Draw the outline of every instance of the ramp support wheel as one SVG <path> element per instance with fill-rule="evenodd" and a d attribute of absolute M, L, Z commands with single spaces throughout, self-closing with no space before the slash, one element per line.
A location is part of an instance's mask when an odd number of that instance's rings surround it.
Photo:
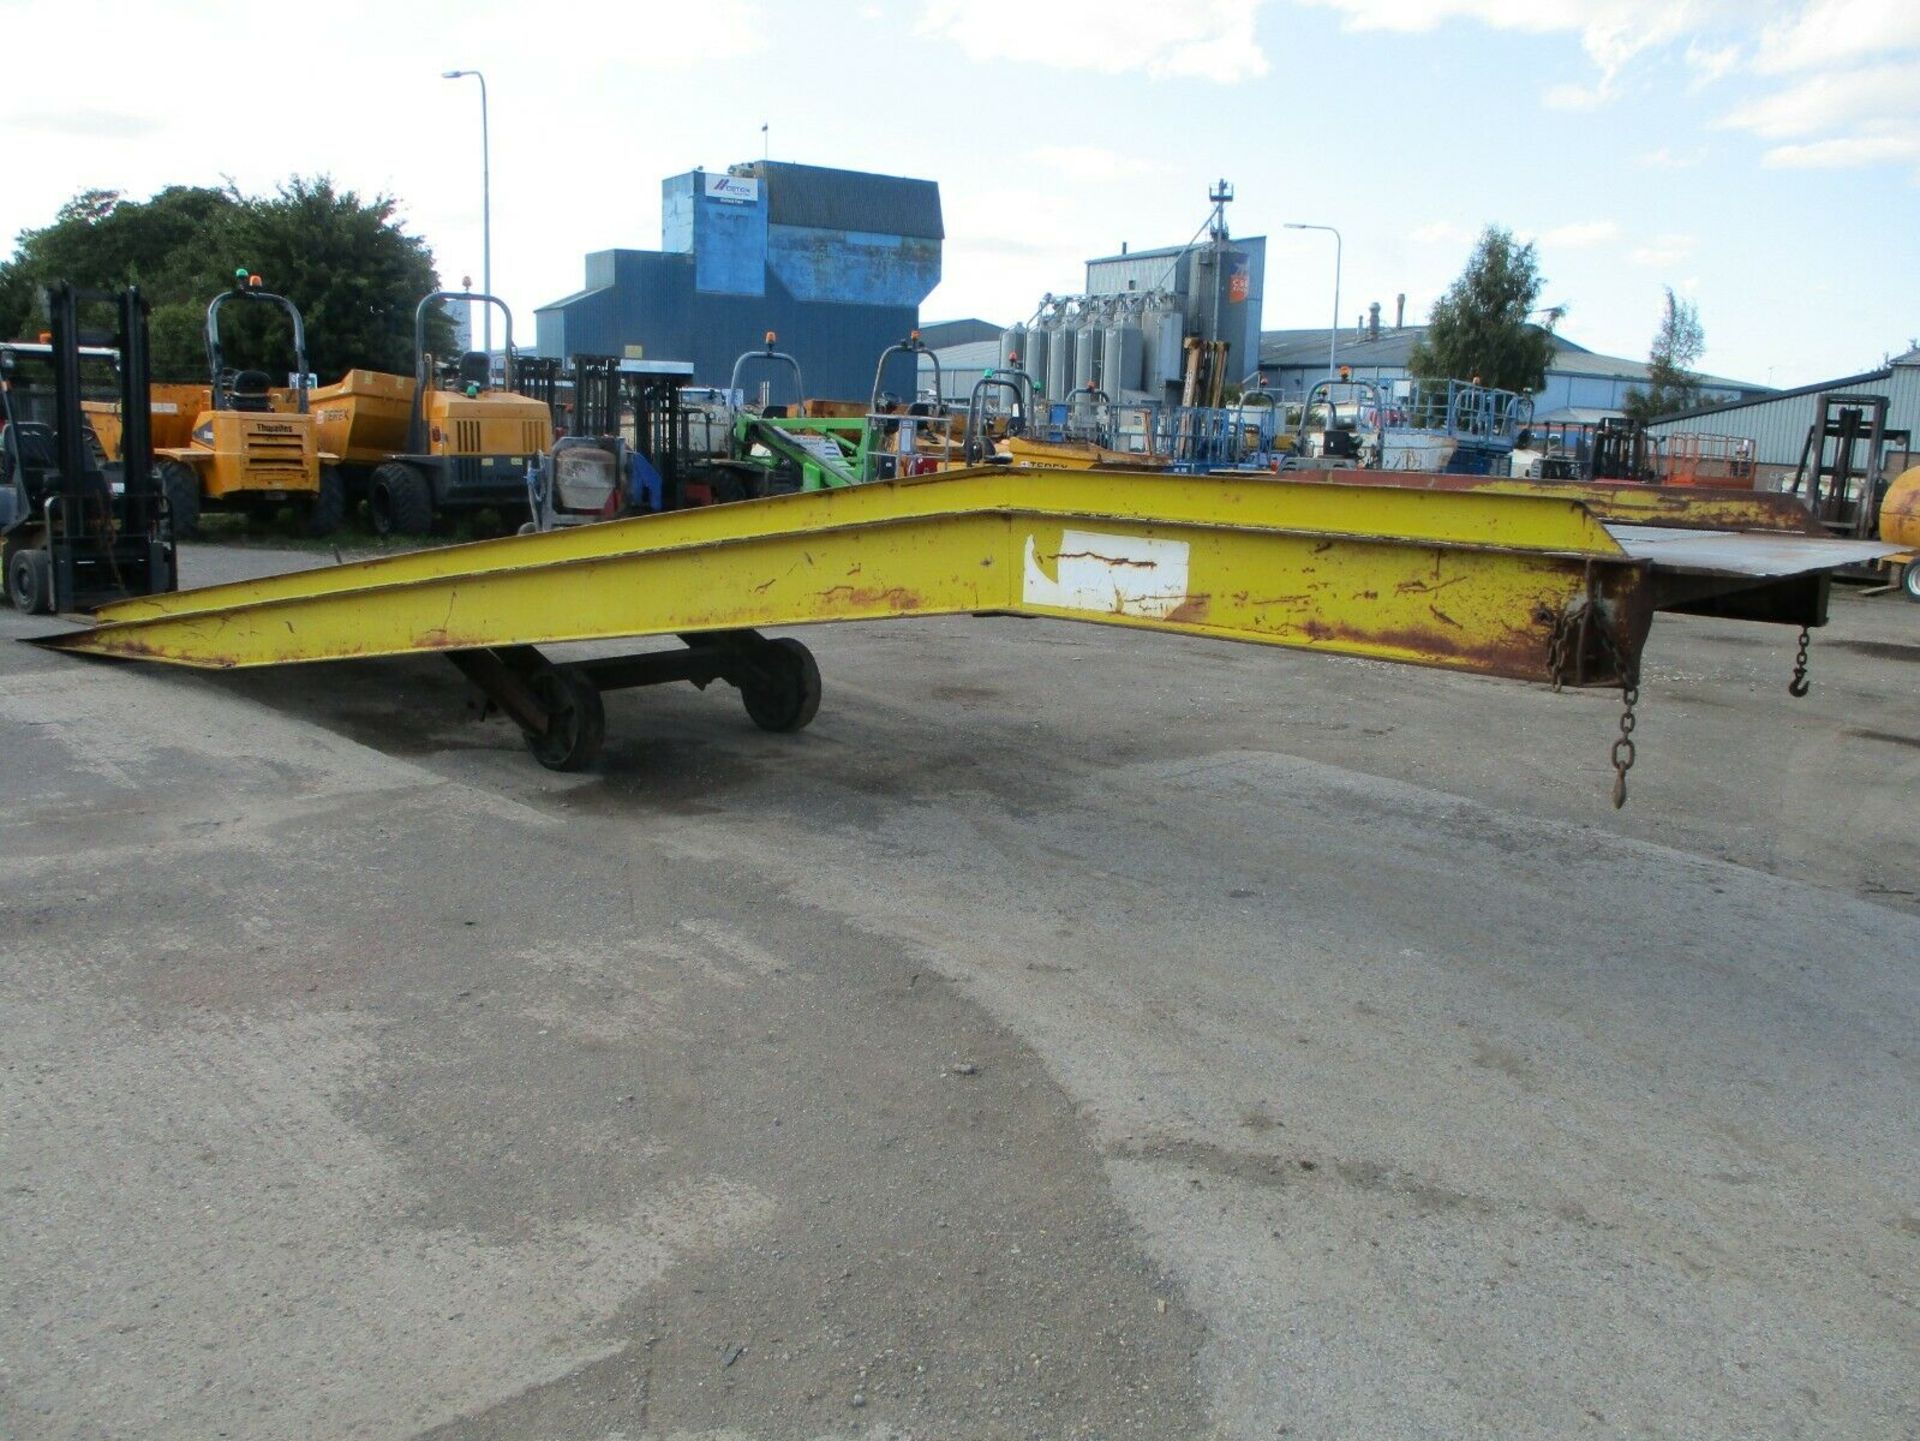
<path fill-rule="evenodd" d="M 685 635 L 686 648 L 556 665 L 533 646 L 449 652 L 448 657 L 492 704 L 521 727 L 533 755 L 552 770 L 577 770 L 597 756 L 604 738 L 603 691 L 679 682 L 703 689 L 720 680 L 738 688 L 749 717 L 765 731 L 796 732 L 812 722 L 823 694 L 819 669 L 806 645 L 789 637 L 768 639 L 751 630 Z"/>
<path fill-rule="evenodd" d="M 453 652 L 448 657 L 488 699 L 520 727 L 530 751 L 543 766 L 560 771 L 580 770 L 596 757 L 604 740 L 604 710 L 597 685 L 580 667 L 554 664 L 532 646 Z"/>

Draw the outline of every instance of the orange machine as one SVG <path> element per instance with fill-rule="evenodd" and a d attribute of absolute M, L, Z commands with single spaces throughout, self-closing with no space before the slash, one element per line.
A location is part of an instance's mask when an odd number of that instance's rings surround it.
<path fill-rule="evenodd" d="M 416 308 L 414 378 L 356 369 L 336 384 L 318 389 L 312 397 L 320 444 L 341 459 L 353 489 L 365 495 L 373 527 L 378 533 L 425 534 L 437 516 L 460 509 L 497 508 L 513 514 L 528 505 L 528 476 L 554 444 L 551 416 L 545 403 L 513 392 L 514 372 L 511 311 L 497 298 L 465 291 L 430 293 Z M 493 387 L 489 356 L 471 351 L 444 367 L 427 349 L 426 320 L 431 306 L 442 301 L 477 301 L 498 306 L 507 320 L 504 385 Z"/>

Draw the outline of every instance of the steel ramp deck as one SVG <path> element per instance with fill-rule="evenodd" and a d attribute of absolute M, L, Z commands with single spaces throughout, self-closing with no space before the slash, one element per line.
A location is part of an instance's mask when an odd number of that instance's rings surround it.
<path fill-rule="evenodd" d="M 1552 495 L 1157 473 L 987 469 L 659 515 L 451 547 L 123 602 L 101 610 L 94 627 L 45 640 L 56 649 L 208 667 L 257 666 L 434 651 L 457 651 L 907 616 L 991 612 L 1047 616 L 1271 643 L 1529 679 L 1554 680 L 1552 635 L 1576 611 L 1605 616 L 1615 656 L 1636 657 L 1654 609 L 1665 608 L 1659 545 L 1625 544 L 1581 502 Z M 1808 543 L 1792 569 L 1723 567 L 1706 584 L 1714 592 L 1758 592 L 1780 623 L 1821 624 L 1825 605 L 1798 582 L 1849 560 Z M 1616 675 L 1599 645 L 1569 679 L 1606 682 Z M 1699 602 L 1703 576 L 1690 572 L 1682 609 Z"/>

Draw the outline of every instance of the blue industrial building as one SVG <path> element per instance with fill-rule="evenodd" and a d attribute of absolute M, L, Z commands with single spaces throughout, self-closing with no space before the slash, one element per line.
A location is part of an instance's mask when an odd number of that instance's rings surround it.
<path fill-rule="evenodd" d="M 586 288 L 537 310 L 537 349 L 542 356 L 608 355 L 692 362 L 698 384 L 725 385 L 739 354 L 762 347 L 768 329 L 801 364 L 811 396 L 865 400 L 879 355 L 917 327 L 920 304 L 940 281 L 943 227 L 938 186 L 932 181 L 758 160 L 719 173 L 696 170 L 663 181 L 662 250 L 609 250 L 586 256 Z M 897 388 L 911 395 L 915 367 L 901 356 Z M 778 373 L 756 369 L 755 381 Z M 775 400 L 792 400 L 776 385 Z"/>

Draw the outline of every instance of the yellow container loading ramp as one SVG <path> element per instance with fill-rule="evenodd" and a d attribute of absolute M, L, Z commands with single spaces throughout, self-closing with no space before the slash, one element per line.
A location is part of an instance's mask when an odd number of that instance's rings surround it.
<path fill-rule="evenodd" d="M 984 468 L 919 479 L 811 492 L 433 550 L 118 603 L 98 612 L 96 625 L 42 642 L 69 651 L 223 669 L 443 651 L 519 726 L 542 763 L 567 770 L 591 760 L 603 736 L 602 690 L 671 681 L 736 685 L 754 722 L 773 731 L 804 727 L 820 703 L 820 675 L 804 645 L 759 630 L 824 622 L 957 614 L 1042 616 L 1286 646 L 1552 683 L 1636 687 L 1641 650 L 1656 610 L 1693 611 L 1809 628 L 1826 622 L 1827 571 L 1886 548 L 1809 536 L 1791 513 L 1747 505 L 1741 530 L 1687 527 L 1685 509 L 1654 508 L 1652 525 L 1603 520 L 1604 498 L 1575 487 L 1357 483 L 1248 475 Z M 540 646 L 663 634 L 680 638 L 677 649 L 555 665 Z M 1615 751 L 1618 803 L 1631 757 L 1630 720 Z M 1697 492 L 1714 527 L 1729 516 Z"/>

